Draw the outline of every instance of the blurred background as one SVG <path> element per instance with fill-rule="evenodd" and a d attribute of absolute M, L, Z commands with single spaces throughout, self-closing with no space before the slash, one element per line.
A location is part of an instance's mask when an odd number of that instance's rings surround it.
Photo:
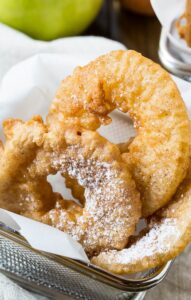
<path fill-rule="evenodd" d="M 161 26 L 152 9 L 149 0 L 105 0 L 98 16 L 94 22 L 89 28 L 86 32 L 86 34 L 92 34 L 104 36 L 118 41 L 124 44 L 128 48 L 136 50 L 140 52 L 144 55 L 152 59 L 157 62 L 159 62 L 158 53 L 160 32 Z"/>
<path fill-rule="evenodd" d="M 23 32 L 36 39 L 43 40 L 51 40 L 65 36 L 84 35 L 97 35 L 107 37 L 121 42 L 129 48 L 135 49 L 153 60 L 158 61 L 158 48 L 160 29 L 160 24 L 155 16 L 150 4 L 150 0 L 71 0 L 0 0 L 0 21 L 10 26 Z"/>

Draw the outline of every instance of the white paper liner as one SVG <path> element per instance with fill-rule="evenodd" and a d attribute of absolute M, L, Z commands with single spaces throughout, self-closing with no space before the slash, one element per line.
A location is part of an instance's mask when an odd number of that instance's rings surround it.
<path fill-rule="evenodd" d="M 28 50 L 28 42 L 35 53 L 42 45 L 49 51 L 51 44 L 56 46 L 56 52 L 63 52 L 63 54 L 47 53 L 38 54 L 30 57 L 9 68 L 9 62 L 0 60 L 0 67 L 6 71 L 2 76 L 2 80 L 0 84 L 0 125 L 3 120 L 11 117 L 20 118 L 26 120 L 37 114 L 46 117 L 50 103 L 61 80 L 66 76 L 72 73 L 75 66 L 85 64 L 96 57 L 109 51 L 119 49 L 125 49 L 123 45 L 103 38 L 85 37 L 72 38 L 60 40 L 50 43 L 37 42 L 4 26 L 0 27 L 0 44 L 1 46 L 1 38 L 5 36 L 8 29 L 8 36 L 11 36 L 13 46 L 19 40 L 19 45 L 15 51 L 20 51 L 19 62 L 23 51 L 25 56 Z M 65 256 L 83 261 L 88 263 L 88 259 L 81 246 L 68 235 L 60 231 L 49 226 L 9 212 L 5 210 L 0 209 L 0 221 L 12 228 L 19 231 L 34 248 L 44 251 Z M 111 141 L 117 143 L 124 141 L 135 134 L 131 121 L 128 116 L 117 111 L 111 114 L 113 121 L 111 125 L 100 128 L 99 132 Z M 191 84 L 180 79 L 175 78 L 184 99 L 191 113 L 191 103 L 190 99 L 191 89 Z M 71 198 L 71 194 L 64 186 L 62 180 L 56 178 L 56 184 L 55 186 L 55 176 L 51 181 L 55 190 L 60 192 L 67 198 Z M 4 38 L 3 50 L 9 52 L 10 46 L 10 41 L 6 42 Z M 3 139 L 2 127 L 0 127 L 0 139 Z M 0 45 L 0 56 L 1 57 L 2 48 Z M 14 61 L 17 56 L 14 52 Z M 10 52 L 10 60 L 12 60 L 12 55 Z"/>
<path fill-rule="evenodd" d="M 22 236 L 26 238 L 26 239 L 32 247 L 37 249 L 41 251 L 46 251 L 46 252 L 64 256 L 79 260 L 88 263 L 89 261 L 81 245 L 72 238 L 67 234 L 55 228 L 42 223 L 36 221 L 32 221 L 27 218 L 2 209 L 0 209 L 0 220 L 5 224 L 14 230 L 18 231 Z"/>

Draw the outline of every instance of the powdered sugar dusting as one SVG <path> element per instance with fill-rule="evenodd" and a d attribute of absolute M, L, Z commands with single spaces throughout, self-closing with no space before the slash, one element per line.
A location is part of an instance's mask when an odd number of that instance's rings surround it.
<path fill-rule="evenodd" d="M 102 249 L 111 249 L 125 246 L 129 233 L 129 229 L 132 233 L 132 227 L 134 230 L 134 224 L 132 221 L 133 206 L 132 201 L 127 183 L 120 175 L 119 171 L 113 167 L 111 163 L 104 162 L 89 158 L 85 159 L 78 151 L 76 147 L 71 149 L 68 146 L 68 153 L 67 151 L 62 154 L 57 155 L 54 152 L 53 163 L 53 167 L 63 173 L 67 173 L 73 178 L 77 179 L 78 183 L 85 188 L 85 194 L 86 203 L 82 214 L 78 216 L 76 220 L 71 220 L 65 211 L 59 215 L 59 222 L 57 222 L 57 226 L 65 225 L 65 229 L 71 233 L 73 237 L 80 241 L 89 252 L 93 251 L 94 253 L 98 252 Z M 52 220 L 55 216 L 51 216 Z"/>
<path fill-rule="evenodd" d="M 173 246 L 180 238 L 181 234 L 176 219 L 165 218 L 159 224 L 155 223 L 153 227 L 149 231 L 149 232 L 134 244 L 128 248 L 120 251 L 119 252 L 115 251 L 111 251 L 107 253 L 106 259 L 108 263 L 124 264 L 129 265 L 127 264 L 135 263 L 147 257 L 151 257 L 156 254 L 163 254 L 169 251 Z"/>

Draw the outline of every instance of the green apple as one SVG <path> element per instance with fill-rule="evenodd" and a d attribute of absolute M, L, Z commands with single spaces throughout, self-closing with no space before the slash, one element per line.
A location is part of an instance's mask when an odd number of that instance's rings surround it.
<path fill-rule="evenodd" d="M 37 39 L 50 40 L 64 36 L 76 35 L 82 32 L 93 20 L 96 16 L 102 4 L 103 0 L 0 0 L 0 21 L 14 28 L 24 32 L 32 37 Z"/>

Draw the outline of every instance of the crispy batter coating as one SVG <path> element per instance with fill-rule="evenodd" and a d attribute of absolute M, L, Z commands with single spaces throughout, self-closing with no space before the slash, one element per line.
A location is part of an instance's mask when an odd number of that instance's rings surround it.
<path fill-rule="evenodd" d="M 132 137 L 126 142 L 117 144 L 118 147 L 121 153 L 121 154 L 129 152 L 129 147 L 132 142 L 133 142 L 134 138 Z"/>
<path fill-rule="evenodd" d="M 98 253 L 103 250 L 112 249 L 121 249 L 127 244 L 128 238 L 135 231 L 135 226 L 141 215 L 141 207 L 140 198 L 126 165 L 122 160 L 119 149 L 102 137 L 97 132 L 85 130 L 79 127 L 65 128 L 61 131 L 49 131 L 40 118 L 37 117 L 26 123 L 19 120 L 9 120 L 4 123 L 5 132 L 7 139 L 0 160 L 0 206 L 10 210 L 36 219 L 54 226 L 70 234 L 82 244 L 89 255 Z M 66 201 L 58 194 L 53 192 L 51 187 L 47 180 L 47 176 L 59 172 L 66 174 L 75 180 L 83 187 L 85 200 L 83 208 L 71 201 Z"/>
<path fill-rule="evenodd" d="M 149 223 L 148 228 L 146 233 L 141 233 L 139 238 L 129 248 L 118 251 L 112 251 L 104 252 L 92 259 L 92 263 L 102 267 L 105 269 L 115 273 L 124 274 L 138 272 L 161 265 L 178 255 L 187 246 L 191 239 L 191 164 L 190 167 L 189 172 L 186 178 L 180 186 L 173 200 L 167 207 L 162 209 L 152 217 Z"/>
<path fill-rule="evenodd" d="M 111 121 L 108 115 L 113 109 L 117 108 L 124 112 L 128 112 L 132 118 L 137 131 L 137 135 L 129 146 L 128 153 L 122 154 L 132 173 L 142 197 L 143 205 L 143 215 L 148 216 L 167 203 L 175 192 L 178 186 L 185 176 L 189 161 L 190 126 L 184 103 L 176 86 L 170 76 L 163 68 L 134 51 L 115 51 L 100 57 L 94 61 L 83 67 L 79 67 L 74 71 L 73 75 L 68 77 L 63 81 L 51 106 L 47 120 L 50 126 L 59 129 L 65 124 L 79 125 L 87 129 L 96 130 L 102 124 L 107 124 Z"/>
<path fill-rule="evenodd" d="M 4 131 L 6 139 L 6 143 L 1 151 L 0 164 L 0 207 L 2 207 L 17 213 L 25 214 L 25 212 L 30 212 L 34 217 L 40 213 L 45 212 L 51 208 L 55 200 L 52 196 L 52 190 L 48 183 L 41 178 L 37 181 L 27 181 L 26 176 L 26 169 L 33 161 L 39 148 L 43 145 L 43 137 L 46 132 L 46 130 L 39 117 L 25 124 L 19 120 L 8 120 L 4 122 Z"/>
<path fill-rule="evenodd" d="M 76 198 L 83 206 L 85 202 L 84 189 L 84 188 L 78 184 L 77 180 L 72 178 L 67 174 L 64 175 L 65 179 L 65 184 L 67 188 L 71 189 L 72 194 L 74 198 Z"/>

